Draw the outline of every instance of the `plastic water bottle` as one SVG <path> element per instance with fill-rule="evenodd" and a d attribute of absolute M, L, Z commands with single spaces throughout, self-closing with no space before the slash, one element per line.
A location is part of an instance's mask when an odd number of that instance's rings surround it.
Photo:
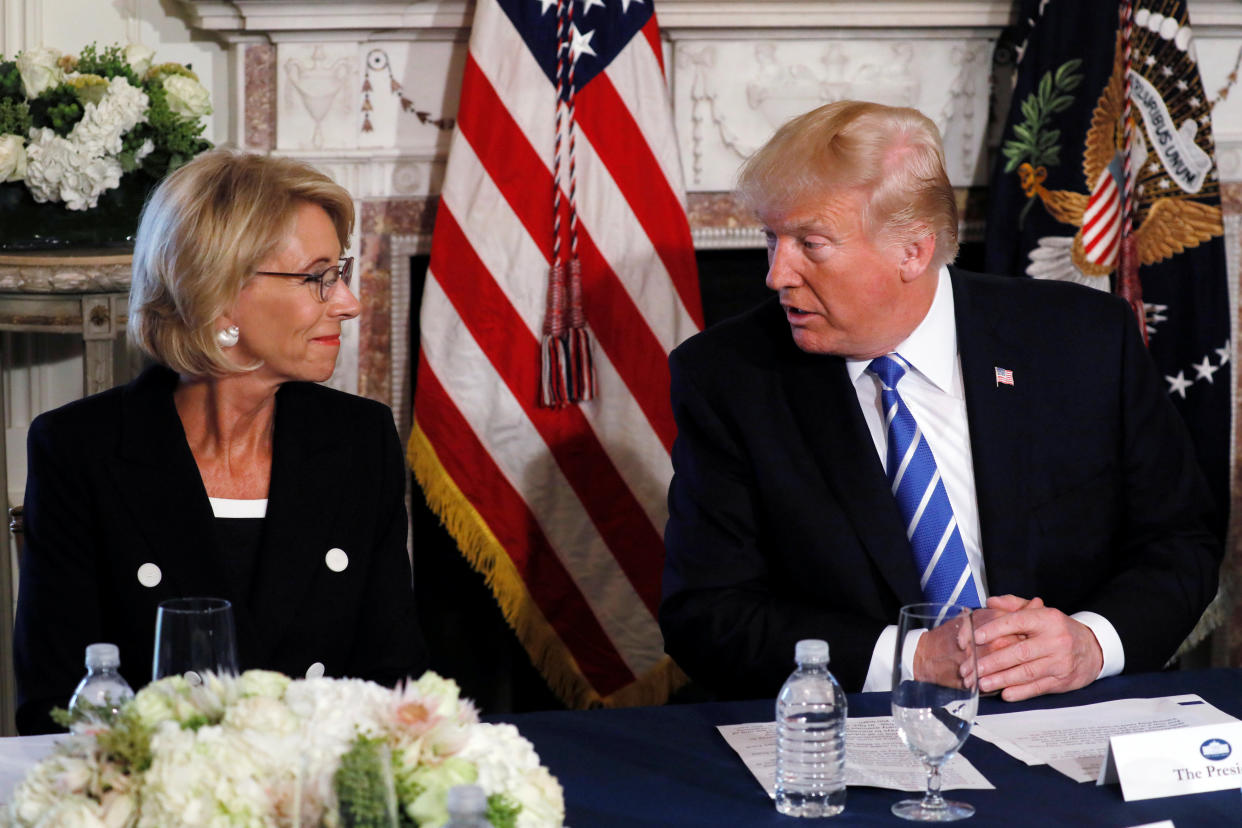
<path fill-rule="evenodd" d="M 447 809 L 450 816 L 445 828 L 492 828 L 486 819 L 487 801 L 484 792 L 478 785 L 460 785 L 450 788 L 447 797 Z"/>
<path fill-rule="evenodd" d="M 70 713 L 78 713 L 101 707 L 108 709 L 115 714 L 123 704 L 134 696 L 132 689 L 118 671 L 120 665 L 119 650 L 114 643 L 93 643 L 86 648 L 85 662 L 87 669 L 87 674 L 78 685 L 69 703 Z M 74 732 L 90 731 L 93 727 L 92 721 L 80 720 L 73 725 Z"/>
<path fill-rule="evenodd" d="M 776 702 L 776 715 L 778 731 L 775 799 L 777 810 L 783 814 L 801 817 L 829 817 L 843 812 L 846 796 L 845 771 L 845 731 L 847 711 L 846 698 L 839 684 L 828 670 L 829 648 L 825 640 L 799 640 L 794 655 L 798 666 L 781 689 Z"/>

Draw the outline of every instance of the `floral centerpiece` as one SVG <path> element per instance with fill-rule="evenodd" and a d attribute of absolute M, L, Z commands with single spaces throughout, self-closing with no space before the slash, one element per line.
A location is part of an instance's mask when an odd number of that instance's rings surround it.
<path fill-rule="evenodd" d="M 59 743 L 53 754 L 32 768 L 0 813 L 0 825 L 84 827 L 173 826 L 442 826 L 447 820 L 447 794 L 452 785 L 480 785 L 488 798 L 488 819 L 495 828 L 533 828 L 562 825 L 565 810 L 560 787 L 513 725 L 479 723 L 473 704 L 459 698 L 457 684 L 430 672 L 393 690 L 362 680 L 324 678 L 296 680 L 268 671 L 249 671 L 238 677 L 207 676 L 195 686 L 180 677 L 163 679 L 144 688 L 116 714 L 87 720 L 94 726 Z"/>
<path fill-rule="evenodd" d="M 140 45 L 99 47 L 91 44 L 75 57 L 50 48 L 27 49 L 9 61 L 0 55 L 0 209 L 6 219 L 0 225 L 0 249 L 28 249 L 67 246 L 126 244 L 131 241 L 144 197 L 161 178 L 212 145 L 202 137 L 205 116 L 211 113 L 209 94 L 189 67 L 174 63 L 153 64 L 154 51 Z"/>

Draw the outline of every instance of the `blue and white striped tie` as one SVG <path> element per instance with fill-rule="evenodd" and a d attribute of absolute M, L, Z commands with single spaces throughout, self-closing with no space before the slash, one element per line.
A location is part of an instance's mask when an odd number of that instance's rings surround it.
<path fill-rule="evenodd" d="M 920 575 L 924 599 L 930 602 L 958 603 L 977 608 L 980 603 L 959 529 L 943 482 L 930 447 L 911 412 L 896 390 L 897 385 L 910 366 L 896 353 L 874 359 L 867 368 L 880 379 L 888 438 L 887 474 L 900 511 L 906 522 L 906 531 Z"/>

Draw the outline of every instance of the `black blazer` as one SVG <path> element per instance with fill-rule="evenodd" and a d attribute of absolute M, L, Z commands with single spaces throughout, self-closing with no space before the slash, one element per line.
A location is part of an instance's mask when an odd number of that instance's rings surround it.
<path fill-rule="evenodd" d="M 861 689 L 879 632 L 896 622 L 900 605 L 923 600 L 901 519 L 841 357 L 806 354 L 796 347 L 777 300 L 695 336 L 671 354 L 672 402 L 680 433 L 674 446 L 661 617 L 667 652 L 695 679 L 722 696 L 773 696 L 792 668 L 793 645 L 800 638 L 825 638 L 830 642 L 833 671 L 849 690 Z M 1214 595 L 1222 549 L 1207 527 L 1209 498 L 1186 434 L 1124 302 L 1097 291 L 1062 283 L 977 275 L 950 269 L 989 593 L 1037 596 L 1064 612 L 1095 610 L 1114 624 L 1124 646 L 1126 672 L 1158 669 L 1169 659 Z M 1013 370 L 1013 386 L 996 383 L 995 367 Z"/>
<path fill-rule="evenodd" d="M 25 501 L 26 541 L 22 557 L 15 637 L 19 731 L 29 733 L 54 728 L 46 713 L 54 705 L 64 706 L 84 671 L 84 647 L 97 640 L 119 644 L 123 674 L 135 689 L 150 680 L 156 607 L 161 600 L 189 596 L 219 596 L 233 601 L 241 667 L 273 669 L 300 678 L 315 661 L 324 665 L 326 675 L 358 677 L 391 684 L 426 667 L 425 647 L 417 624 L 406 545 L 405 468 L 390 410 L 381 404 L 310 383 L 286 383 L 277 393 L 272 467 L 267 511 L 251 595 L 238 595 L 217 555 L 212 510 L 173 402 L 176 374 L 154 367 L 129 384 L 43 414 L 32 423 L 28 438 L 28 476 Z M 335 547 L 347 553 L 348 565 L 339 573 L 326 566 L 325 554 Z M 138 581 L 138 569 L 149 562 L 160 568 L 160 582 L 148 587 Z"/>

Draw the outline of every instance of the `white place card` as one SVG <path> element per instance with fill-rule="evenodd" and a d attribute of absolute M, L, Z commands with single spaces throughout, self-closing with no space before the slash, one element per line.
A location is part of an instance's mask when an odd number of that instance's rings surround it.
<path fill-rule="evenodd" d="M 1171 730 L 1113 736 L 1096 785 L 1120 782 L 1124 799 L 1131 801 L 1212 791 L 1242 788 L 1242 721 L 1225 724 L 1211 724 Z"/>

